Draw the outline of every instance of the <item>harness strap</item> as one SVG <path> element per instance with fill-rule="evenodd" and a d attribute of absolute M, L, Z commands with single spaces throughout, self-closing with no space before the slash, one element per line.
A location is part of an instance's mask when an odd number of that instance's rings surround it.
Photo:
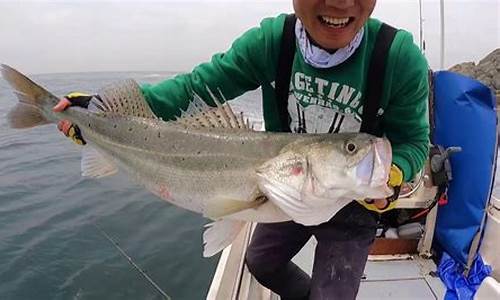
<path fill-rule="evenodd" d="M 378 136 L 382 136 L 382 130 L 380 124 L 380 115 L 377 113 L 380 107 L 383 90 L 383 86 L 388 55 L 390 47 L 397 31 L 398 30 L 393 27 L 383 23 L 378 33 L 373 51 L 367 76 L 367 85 L 363 107 L 361 128 L 359 132 L 363 132 Z"/>
<path fill-rule="evenodd" d="M 280 129 L 281 132 L 290 132 L 290 125 L 291 119 L 288 112 L 288 100 L 290 88 L 289 87 L 294 57 L 296 50 L 296 41 L 295 30 L 296 18 L 295 14 L 290 14 L 286 16 L 281 43 L 275 83 L 275 94 L 279 115 L 281 128 Z"/>

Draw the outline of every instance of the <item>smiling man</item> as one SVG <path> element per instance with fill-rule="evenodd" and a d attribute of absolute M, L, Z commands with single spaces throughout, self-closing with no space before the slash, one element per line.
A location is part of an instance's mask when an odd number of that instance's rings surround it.
<path fill-rule="evenodd" d="M 354 37 L 359 34 L 361 29 L 365 24 L 374 9 L 376 0 L 344 1 L 318 1 L 296 0 L 293 1 L 295 13 L 305 27 L 309 37 L 312 42 L 324 49 L 333 52 L 346 46 L 353 41 Z"/>
<path fill-rule="evenodd" d="M 314 226 L 307 226 L 293 222 L 259 224 L 256 228 L 246 256 L 247 266 L 259 282 L 285 299 L 355 299 L 370 247 L 374 239 L 377 223 L 377 213 L 393 208 L 399 184 L 411 179 L 422 167 L 428 153 L 428 139 L 427 98 L 428 94 L 427 63 L 408 32 L 398 29 L 391 43 L 387 42 L 387 58 L 383 60 L 373 54 L 380 48 L 378 37 L 383 28 L 391 28 L 370 17 L 375 6 L 376 0 L 293 0 L 297 20 L 286 15 L 264 19 L 258 27 L 251 29 L 238 38 L 226 52 L 214 55 L 210 62 L 199 65 L 190 72 L 154 85 L 143 85 L 142 91 L 155 114 L 165 120 L 172 119 L 187 107 L 194 92 L 213 105 L 208 89 L 218 92 L 220 99 L 232 99 L 248 91 L 261 87 L 263 99 L 263 115 L 267 131 L 289 130 L 298 133 L 324 133 L 357 132 L 368 126 L 389 138 L 392 148 L 392 165 L 388 185 L 396 191 L 393 197 L 368 201 L 350 201 L 327 222 Z M 292 257 L 299 251 L 313 234 L 317 240 L 312 278 L 291 262 Z M 90 97 L 74 95 L 61 101 L 55 110 L 61 110 L 70 105 L 86 106 Z M 83 142 L 74 127 L 66 122 L 60 128 L 77 141 Z M 377 101 L 374 119 L 364 117 L 363 109 Z M 291 32 L 296 35 L 290 44 L 282 43 L 284 32 Z M 372 60 L 385 67 L 372 72 Z M 289 61 L 282 65 L 280 57 L 287 57 L 286 52 L 291 53 Z M 289 66 L 290 75 L 283 75 L 283 66 Z M 285 86 L 278 87 L 278 82 L 286 82 Z M 285 89 L 283 98 L 279 91 Z"/>

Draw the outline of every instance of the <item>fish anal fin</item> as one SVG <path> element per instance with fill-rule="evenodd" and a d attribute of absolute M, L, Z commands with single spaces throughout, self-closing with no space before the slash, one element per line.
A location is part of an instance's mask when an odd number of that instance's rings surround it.
<path fill-rule="evenodd" d="M 232 243 L 248 222 L 233 220 L 226 219 L 222 219 L 205 225 L 206 229 L 203 234 L 203 240 L 204 246 L 203 257 L 210 257 L 216 254 L 221 251 Z"/>
<path fill-rule="evenodd" d="M 83 147 L 82 154 L 81 168 L 82 176 L 87 177 L 99 178 L 109 176 L 114 174 L 118 171 L 116 165 L 111 161 L 105 157 L 99 152 L 95 149 L 88 145 Z"/>

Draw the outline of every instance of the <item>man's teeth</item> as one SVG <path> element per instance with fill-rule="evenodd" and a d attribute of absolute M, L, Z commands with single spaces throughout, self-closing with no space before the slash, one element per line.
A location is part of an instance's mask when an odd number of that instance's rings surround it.
<path fill-rule="evenodd" d="M 349 18 L 336 18 L 325 16 L 321 16 L 321 20 L 327 25 L 331 27 L 337 28 L 341 28 L 346 26 L 349 22 Z"/>

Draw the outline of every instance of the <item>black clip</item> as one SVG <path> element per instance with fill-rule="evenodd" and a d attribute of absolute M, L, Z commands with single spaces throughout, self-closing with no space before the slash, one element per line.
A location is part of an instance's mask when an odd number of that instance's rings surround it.
<path fill-rule="evenodd" d="M 451 165 L 449 159 L 450 155 L 463 151 L 461 147 L 449 147 L 445 149 L 439 145 L 435 145 L 430 150 L 430 164 L 432 175 L 432 181 L 435 186 L 439 186 L 446 185 L 452 180 L 452 172 Z"/>

